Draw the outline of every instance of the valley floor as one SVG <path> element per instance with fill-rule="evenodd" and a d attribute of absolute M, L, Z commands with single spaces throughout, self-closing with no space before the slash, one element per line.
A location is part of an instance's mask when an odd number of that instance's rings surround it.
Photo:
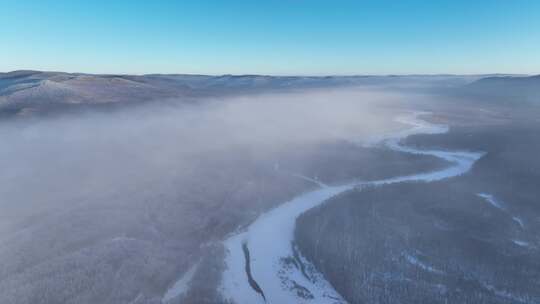
<path fill-rule="evenodd" d="M 487 152 L 466 175 L 430 183 L 407 182 L 349 192 L 334 198 L 322 206 L 306 212 L 298 219 L 295 240 L 302 253 L 320 270 L 336 290 L 350 303 L 540 303 L 540 239 L 537 232 L 540 228 L 540 193 L 538 187 L 540 180 L 540 163 L 537 158 L 540 152 L 539 124 L 533 115 L 524 115 L 518 120 L 515 113 L 510 113 L 511 120 L 503 117 L 496 123 L 476 119 L 476 124 L 454 124 L 448 134 L 433 136 L 411 136 L 406 141 L 406 145 L 426 149 L 439 149 L 481 151 Z M 443 119 L 452 122 L 452 116 Z"/>

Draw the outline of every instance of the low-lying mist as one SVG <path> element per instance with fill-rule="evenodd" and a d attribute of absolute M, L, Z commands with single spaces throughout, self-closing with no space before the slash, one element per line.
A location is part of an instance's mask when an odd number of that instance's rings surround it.
<path fill-rule="evenodd" d="M 2 214 L 13 221 L 65 203 L 78 204 L 91 198 L 104 199 L 110 195 L 117 197 L 129 193 L 143 195 L 152 188 L 183 176 L 188 177 L 207 161 L 209 166 L 213 157 L 224 159 L 246 152 L 252 158 L 270 159 L 274 153 L 301 145 L 344 139 L 359 141 L 395 127 L 391 120 L 396 111 L 384 107 L 404 97 L 394 94 L 355 90 L 335 90 L 297 93 L 250 96 L 219 100 L 211 100 L 199 105 L 169 106 L 147 106 L 111 113 L 89 113 L 73 116 L 27 120 L 0 124 L 0 130 L 3 143 L 0 152 L 0 186 Z"/>
<path fill-rule="evenodd" d="M 208 100 L 188 104 L 177 101 L 169 101 L 104 112 L 91 111 L 44 117 L 30 117 L 3 121 L 0 125 L 2 144 L 0 148 L 0 284 L 0 303 L 36 303 L 36 298 L 45 303 L 60 303 L 73 296 L 76 303 L 128 303 L 141 294 L 145 303 L 159 303 L 167 288 L 208 250 L 205 244 L 218 244 L 228 234 L 253 220 L 260 213 L 316 186 L 313 182 L 298 176 L 302 174 L 328 182 L 338 182 L 353 178 L 376 178 L 389 172 L 407 173 L 419 166 L 433 167 L 434 160 L 415 159 L 363 148 L 358 145 L 401 127 L 392 121 L 411 99 L 418 100 L 421 96 L 355 89 L 339 89 L 248 96 Z M 220 267 L 205 275 L 203 286 L 216 286 Z M 218 266 L 221 262 L 217 255 L 210 255 Z"/>

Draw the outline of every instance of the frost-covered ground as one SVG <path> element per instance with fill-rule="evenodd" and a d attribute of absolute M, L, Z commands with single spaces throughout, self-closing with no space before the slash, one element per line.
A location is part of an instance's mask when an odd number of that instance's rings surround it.
<path fill-rule="evenodd" d="M 486 152 L 467 172 L 458 177 L 424 183 L 418 181 L 389 184 L 382 187 L 370 187 L 348 192 L 332 198 L 329 202 L 302 214 L 297 221 L 295 233 L 295 244 L 349 303 L 471 303 L 479 304 L 540 303 L 540 263 L 538 258 L 540 239 L 536 233 L 540 227 L 540 212 L 538 182 L 540 178 L 540 165 L 537 160 L 540 143 L 538 136 L 539 125 L 534 116 L 538 114 L 531 108 L 529 113 L 510 110 L 501 111 L 493 109 L 486 117 L 466 114 L 458 110 L 425 119 L 451 124 L 449 132 L 438 135 L 413 135 L 402 141 L 405 146 L 424 151 L 441 150 L 482 151 Z"/>
<path fill-rule="evenodd" d="M 415 114 L 399 118 L 399 121 L 412 126 L 410 130 L 403 131 L 386 140 L 387 147 L 402 152 L 436 156 L 450 162 L 449 167 L 439 171 L 373 181 L 355 181 L 344 185 L 334 186 L 324 186 L 319 189 L 299 196 L 262 215 L 250 226 L 226 240 L 225 245 L 227 250 L 226 269 L 223 274 L 221 290 L 224 298 L 239 303 L 344 303 L 345 301 L 313 266 L 297 253 L 293 249 L 295 223 L 298 216 L 337 195 L 360 186 L 380 185 L 411 181 L 431 182 L 462 174 L 468 171 L 474 162 L 481 157 L 484 153 L 470 152 L 455 152 L 431 150 L 419 150 L 411 147 L 401 146 L 398 142 L 404 137 L 415 133 L 434 134 L 447 132 L 446 126 L 434 125 L 418 119 L 419 112 Z M 246 263 L 242 247 L 244 243 L 249 247 L 251 275 L 263 292 L 258 292 L 247 282 Z M 302 270 L 306 268 L 315 271 L 309 274 Z"/>
<path fill-rule="evenodd" d="M 423 236 L 440 228 L 450 235 L 467 223 L 476 228 L 459 234 L 475 237 L 466 241 L 507 246 L 495 264 L 522 269 L 534 274 L 540 223 L 537 219 L 539 167 L 536 156 L 540 150 L 537 124 L 514 129 L 490 128 L 471 134 L 471 128 L 460 129 L 454 138 L 467 144 L 451 147 L 446 134 L 428 137 L 436 141 L 444 137 L 444 141 L 425 150 L 414 144 L 399 145 L 397 139 L 419 132 L 438 134 L 447 130 L 444 126 L 426 128 L 423 122 L 407 116 L 399 118 L 405 130 L 386 143 L 395 149 L 382 148 L 376 141 L 389 137 L 397 124 L 389 124 L 389 117 L 406 109 L 426 109 L 438 113 L 428 119 L 446 124 L 443 114 L 452 112 L 456 120 L 473 124 L 489 115 L 491 123 L 512 120 L 508 113 L 485 102 L 475 111 L 475 103 L 445 103 L 445 98 L 422 95 L 427 87 L 460 85 L 472 81 L 471 77 L 448 76 L 378 77 L 300 77 L 158 75 L 91 75 L 22 71 L 0 75 L 0 132 L 3 144 L 0 153 L 0 303 L 19 304 L 50 303 L 154 304 L 163 302 L 213 303 L 224 266 L 222 241 L 239 227 L 244 227 L 271 208 L 309 191 L 316 197 L 302 208 L 306 209 L 350 186 L 373 180 L 387 188 L 405 184 L 397 182 L 435 180 L 464 171 L 470 154 L 444 153 L 438 150 L 489 151 L 473 168 L 483 167 L 477 178 L 466 181 L 476 186 L 467 210 L 482 210 L 478 219 L 461 210 L 454 216 L 435 218 Z M 282 258 L 276 275 L 300 297 L 309 298 L 312 293 L 329 301 L 340 299 L 322 277 L 315 259 L 303 250 L 295 237 L 295 246 L 274 242 Z M 378 257 L 389 251 L 402 266 L 415 271 L 435 269 L 448 273 L 448 269 L 434 262 L 429 250 L 384 250 L 377 251 Z M 273 239 L 246 239 L 250 255 L 251 285 L 242 280 L 242 288 L 257 286 L 266 293 L 261 270 L 265 262 L 260 260 L 261 249 L 251 247 L 250 242 L 262 242 L 267 249 Z M 387 219 L 381 207 L 363 212 L 388 225 L 377 226 L 380 232 L 400 221 L 406 221 L 407 210 L 395 205 L 400 217 Z M 418 282 L 418 277 L 384 271 L 371 273 L 371 277 L 404 282 Z M 514 286 L 503 286 L 485 274 L 493 269 L 479 269 L 483 282 L 501 292 L 520 293 Z M 504 213 L 474 194 L 489 193 L 508 207 Z M 330 228 L 349 221 L 362 222 L 358 215 L 346 210 Z M 436 200 L 444 202 L 469 186 L 460 185 Z M 409 241 L 412 228 L 402 223 L 397 232 Z M 368 136 L 374 136 L 370 149 L 356 144 Z M 519 280 L 519 286 L 534 286 L 535 279 Z M 283 228 L 290 237 L 291 224 L 274 227 L 277 231 Z M 326 277 L 337 290 L 341 285 L 338 279 Z M 445 235 L 436 242 L 463 240 Z M 460 246 L 453 246 L 435 255 L 442 256 Z M 378 286 L 362 281 L 364 287 L 370 291 Z M 345 234 L 348 243 L 361 233 Z M 442 188 L 436 188 L 425 195 L 434 197 Z M 337 247 L 352 255 L 345 242 Z M 483 265 L 484 260 L 474 260 L 470 265 Z M 416 222 L 423 223 L 431 218 L 419 217 Z M 395 195 L 406 200 L 407 191 Z M 538 115 L 526 108 L 520 109 L 530 115 Z M 322 238 L 324 230 L 310 235 Z M 441 284 L 430 286 L 442 293 Z M 469 110 L 474 117 L 464 115 Z"/>

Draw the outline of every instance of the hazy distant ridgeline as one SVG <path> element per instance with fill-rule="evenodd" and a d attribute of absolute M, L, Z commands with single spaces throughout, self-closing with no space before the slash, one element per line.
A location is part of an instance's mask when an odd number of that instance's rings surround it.
<path fill-rule="evenodd" d="M 399 76 L 336 76 L 320 77 L 298 76 L 232 75 L 213 76 L 203 75 L 163 75 L 159 74 L 139 75 L 97 75 L 74 73 L 30 71 L 15 71 L 7 73 L 0 73 L 0 112 L 5 115 L 39 113 L 93 106 L 97 107 L 162 100 L 189 102 L 201 97 L 208 97 L 305 89 L 353 86 L 376 87 L 387 87 L 411 90 L 424 90 L 428 88 L 437 88 L 460 87 L 483 76 L 434 75 L 430 76 L 417 75 Z"/>
<path fill-rule="evenodd" d="M 178 97 L 189 97 L 193 91 L 187 86 L 180 83 L 172 85 L 165 81 L 154 81 L 150 78 L 146 78 L 127 76 L 74 74 L 51 72 L 17 71 L 0 75 L 0 110 L 5 113 L 22 114 L 32 111 L 37 112 L 44 112 L 56 109 L 67 109 L 76 105 L 89 105 L 119 103 L 134 103 L 151 100 Z"/>
<path fill-rule="evenodd" d="M 190 102 L 202 97 L 212 97 L 253 93 L 283 92 L 308 89 L 350 87 L 358 86 L 363 87 L 395 89 L 402 91 L 426 92 L 470 96 L 483 99 L 488 98 L 497 100 L 526 101 L 537 101 L 540 94 L 540 76 L 520 77 L 504 75 L 428 75 L 378 76 L 331 76 L 321 77 L 299 76 L 231 75 L 212 76 L 208 75 L 157 74 L 139 75 L 99 75 L 75 73 L 31 71 L 16 71 L 0 74 L 0 114 L 6 115 L 40 113 L 45 113 L 92 107 L 105 108 L 122 105 L 153 101 Z"/>
<path fill-rule="evenodd" d="M 491 77 L 483 78 L 463 87 L 462 92 L 463 93 L 470 96 L 484 98 L 488 98 L 492 101 L 505 102 L 509 104 L 514 104 L 522 102 L 526 102 L 537 105 L 540 104 L 540 75 L 525 77 Z"/>

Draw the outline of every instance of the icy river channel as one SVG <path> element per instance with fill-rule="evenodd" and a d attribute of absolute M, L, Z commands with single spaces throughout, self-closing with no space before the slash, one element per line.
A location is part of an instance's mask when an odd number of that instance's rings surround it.
<path fill-rule="evenodd" d="M 402 139 L 413 134 L 441 134 L 448 131 L 448 126 L 429 123 L 419 118 L 421 113 L 411 113 L 397 118 L 396 120 L 411 127 L 401 132 L 386 136 L 380 143 L 390 149 L 406 153 L 435 156 L 448 162 L 449 166 L 441 170 L 372 181 L 354 181 L 340 185 L 326 185 L 318 182 L 318 189 L 300 195 L 259 216 L 253 223 L 225 240 L 226 256 L 225 260 L 226 268 L 223 274 L 220 292 L 224 299 L 237 303 L 279 303 L 347 303 L 313 266 L 301 254 L 293 245 L 294 232 L 296 220 L 302 213 L 323 203 L 334 196 L 353 189 L 360 189 L 366 186 L 382 186 L 388 184 L 411 181 L 430 182 L 457 176 L 466 173 L 484 153 L 478 152 L 434 150 L 422 150 L 401 144 Z"/>

